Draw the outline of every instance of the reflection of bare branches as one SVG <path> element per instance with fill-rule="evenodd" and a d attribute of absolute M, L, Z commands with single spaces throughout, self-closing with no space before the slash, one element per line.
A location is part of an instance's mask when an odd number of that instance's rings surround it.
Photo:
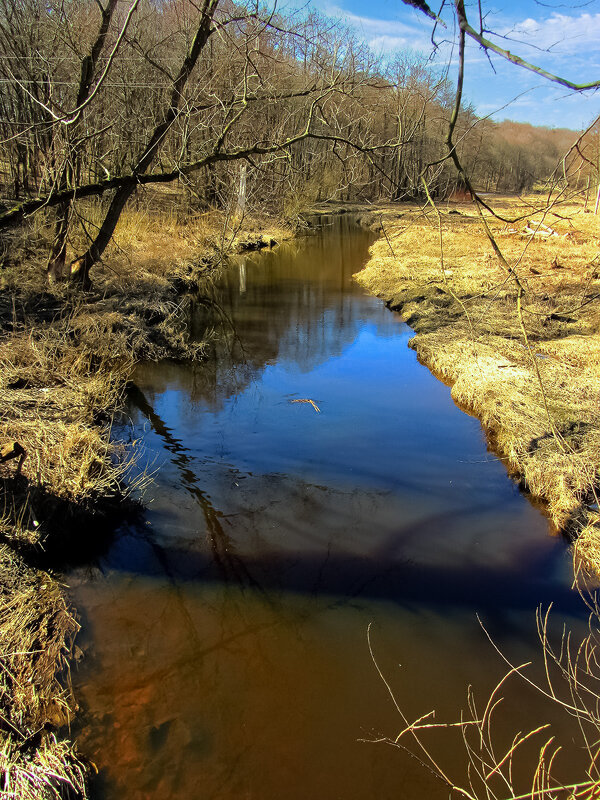
<path fill-rule="evenodd" d="M 208 497 L 198 486 L 196 475 L 191 468 L 193 461 L 183 443 L 174 436 L 169 428 L 155 411 L 138 387 L 132 387 L 129 396 L 132 403 L 146 416 L 155 432 L 163 439 L 167 450 L 173 454 L 172 462 L 179 470 L 183 486 L 195 499 L 202 511 L 206 527 L 208 539 L 213 556 L 225 582 L 231 581 L 261 590 L 260 586 L 248 570 L 243 560 L 236 554 L 232 540 L 225 532 L 221 523 L 222 514 L 214 508 Z"/>
<path fill-rule="evenodd" d="M 231 316 L 225 309 L 222 304 L 213 298 L 205 294 L 197 298 L 196 303 L 216 311 L 224 326 L 230 329 L 233 339 L 233 343 L 230 348 L 230 354 L 233 356 L 235 344 L 238 345 L 242 358 L 242 363 L 246 362 L 246 351 L 243 342 L 239 336 L 234 322 Z M 228 337 L 225 335 L 225 341 L 228 341 Z"/>

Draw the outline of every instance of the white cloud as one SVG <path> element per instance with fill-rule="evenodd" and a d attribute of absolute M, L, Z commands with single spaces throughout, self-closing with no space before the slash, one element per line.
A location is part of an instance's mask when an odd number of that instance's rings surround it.
<path fill-rule="evenodd" d="M 583 13 L 576 16 L 567 15 L 554 12 L 548 18 L 540 20 L 529 18 L 516 23 L 510 28 L 506 27 L 499 32 L 517 42 L 532 45 L 543 50 L 547 50 L 556 55 L 580 55 L 582 50 L 589 52 L 600 52 L 600 14 Z"/>
<path fill-rule="evenodd" d="M 392 52 L 409 49 L 427 54 L 431 51 L 430 32 L 427 23 L 421 23 L 420 19 L 414 24 L 396 19 L 383 19 L 359 15 L 347 11 L 338 5 L 328 3 L 323 6 L 324 13 L 345 23 L 355 31 L 358 35 L 362 36 L 372 49 L 377 52 L 383 51 Z"/>

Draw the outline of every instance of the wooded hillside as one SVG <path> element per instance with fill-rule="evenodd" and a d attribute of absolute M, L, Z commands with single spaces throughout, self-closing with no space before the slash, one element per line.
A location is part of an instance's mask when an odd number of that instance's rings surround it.
<path fill-rule="evenodd" d="M 451 88 L 424 60 L 410 54 L 385 64 L 340 26 L 314 13 L 280 14 L 268 8 L 233 3 L 229 0 L 207 0 L 200 6 L 190 0 L 132 0 L 127 6 L 108 0 L 104 6 L 91 0 L 0 0 L 0 193 L 4 202 L 0 230 L 22 224 L 35 213 L 55 230 L 47 269 L 55 279 L 68 270 L 67 249 L 74 217 L 85 230 L 88 246 L 71 261 L 70 275 L 87 280 L 90 268 L 101 257 L 127 201 L 144 185 L 177 182 L 185 193 L 186 205 L 194 210 L 217 207 L 237 215 L 250 207 L 292 216 L 310 201 L 399 199 L 423 196 L 423 178 L 434 196 L 447 196 L 461 186 L 444 145 L 453 99 Z M 455 134 L 458 152 L 474 186 L 484 191 L 523 192 L 549 177 L 576 136 L 575 132 L 479 119 L 469 106 L 461 111 Z M 101 224 L 85 224 L 89 197 L 102 204 Z"/>

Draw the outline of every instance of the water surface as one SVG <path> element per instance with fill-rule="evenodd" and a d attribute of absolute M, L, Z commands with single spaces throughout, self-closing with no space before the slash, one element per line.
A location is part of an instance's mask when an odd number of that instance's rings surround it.
<path fill-rule="evenodd" d="M 97 565 L 69 576 L 83 623 L 81 643 L 86 656 L 74 678 L 83 713 L 82 747 L 99 767 L 96 798 L 350 800 L 446 797 L 448 792 L 404 752 L 368 740 L 396 736 L 403 724 L 372 660 L 367 641 L 369 624 L 375 657 L 399 704 L 412 717 L 436 708 L 439 718 L 457 719 L 470 683 L 483 700 L 505 669 L 476 618 L 514 661 L 540 660 L 535 635 L 535 608 L 555 603 L 554 621 L 581 630 L 584 615 L 570 586 L 570 561 L 563 542 L 508 478 L 503 464 L 488 450 L 478 422 L 454 407 L 447 387 L 435 380 L 406 345 L 412 332 L 377 299 L 366 295 L 351 279 L 366 261 L 371 234 L 343 219 L 326 226 L 321 234 L 241 259 L 223 273 L 209 301 L 198 302 L 193 324 L 198 339 L 213 331 L 210 363 L 146 365 L 138 369 L 125 432 L 141 442 L 145 461 L 156 473 L 143 523 L 123 529 Z M 498 728 L 502 740 L 529 722 L 552 721 L 558 736 L 571 736 L 565 720 L 524 684 L 514 683 Z M 464 770 L 459 741 L 436 733 L 435 745 L 458 777 Z"/>

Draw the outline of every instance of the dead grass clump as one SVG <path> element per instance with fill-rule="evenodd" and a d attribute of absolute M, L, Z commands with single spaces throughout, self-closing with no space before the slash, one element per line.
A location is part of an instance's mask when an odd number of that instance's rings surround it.
<path fill-rule="evenodd" d="M 110 358 L 126 364 L 141 360 L 159 360 L 167 358 L 176 358 L 193 360 L 202 358 L 205 352 L 206 342 L 195 342 L 190 333 L 190 317 L 192 306 L 192 297 L 188 294 L 181 296 L 170 288 L 163 292 L 155 290 L 144 294 L 139 288 L 130 294 L 113 293 L 89 302 L 84 309 L 74 317 L 70 326 L 72 333 L 90 352 L 107 354 L 107 345 L 110 341 Z"/>
<path fill-rule="evenodd" d="M 589 511 L 587 515 L 587 524 L 583 527 L 574 543 L 574 551 L 576 570 L 576 574 L 585 574 L 598 575 L 598 565 L 600 562 L 600 513 L 597 511 Z"/>
<path fill-rule="evenodd" d="M 74 704 L 69 681 L 68 658 L 72 648 L 73 638 L 79 627 L 67 605 L 55 580 L 48 575 L 28 568 L 8 546 L 0 545 L 0 798 L 62 798 L 68 788 L 81 797 L 85 796 L 84 770 L 71 746 L 59 737 L 58 730 L 70 722 Z"/>
<path fill-rule="evenodd" d="M 95 349 L 102 332 L 92 341 L 82 341 L 65 322 L 57 326 L 51 326 L 0 341 L 0 441 L 17 441 L 25 448 L 27 456 L 22 469 L 22 477 L 31 485 L 43 488 L 49 494 L 80 503 L 118 491 L 124 468 L 119 459 L 118 449 L 110 441 L 110 419 L 121 398 L 123 384 L 132 366 L 131 360 L 109 350 L 110 338 L 103 341 L 101 349 Z M 15 468 L 11 461 L 1 467 L 0 477 L 10 478 Z"/>
<path fill-rule="evenodd" d="M 0 752 L 0 772 L 2 776 L 2 788 L 0 788 L 0 798 L 7 800 L 60 800 L 66 796 L 76 797 L 82 800 L 87 797 L 86 784 L 86 771 L 69 741 L 58 739 L 55 734 L 48 734 L 38 748 L 24 753 L 15 742 L 5 741 Z"/>
<path fill-rule="evenodd" d="M 451 385 L 454 401 L 478 416 L 490 433 L 496 450 L 532 494 L 546 501 L 550 519 L 559 527 L 579 526 L 586 517 L 585 505 L 596 491 L 600 461 L 600 303 L 600 273 L 599 268 L 600 218 L 583 214 L 582 205 L 565 203 L 540 213 L 527 201 L 503 201 L 499 204 L 506 215 L 525 217 L 520 224 L 508 225 L 492 218 L 488 221 L 507 261 L 520 277 L 524 290 L 521 317 L 517 308 L 517 286 L 495 256 L 473 206 L 462 205 L 458 214 L 442 211 L 440 220 L 432 210 L 407 209 L 400 220 L 390 213 L 382 218 L 386 235 L 373 245 L 369 262 L 357 278 L 363 285 L 389 302 L 418 334 L 411 342 L 421 361 Z"/>
<path fill-rule="evenodd" d="M 70 714 L 70 690 L 59 682 L 58 677 L 68 665 L 66 659 L 74 636 L 79 627 L 67 607 L 59 586 L 48 574 L 32 571 L 5 545 L 1 545 L 2 563 L 0 569 L 0 660 L 2 667 L 0 674 L 0 700 L 2 711 L 0 726 L 7 726 L 8 730 L 31 736 L 47 724 L 56 727 L 68 722 Z"/>

